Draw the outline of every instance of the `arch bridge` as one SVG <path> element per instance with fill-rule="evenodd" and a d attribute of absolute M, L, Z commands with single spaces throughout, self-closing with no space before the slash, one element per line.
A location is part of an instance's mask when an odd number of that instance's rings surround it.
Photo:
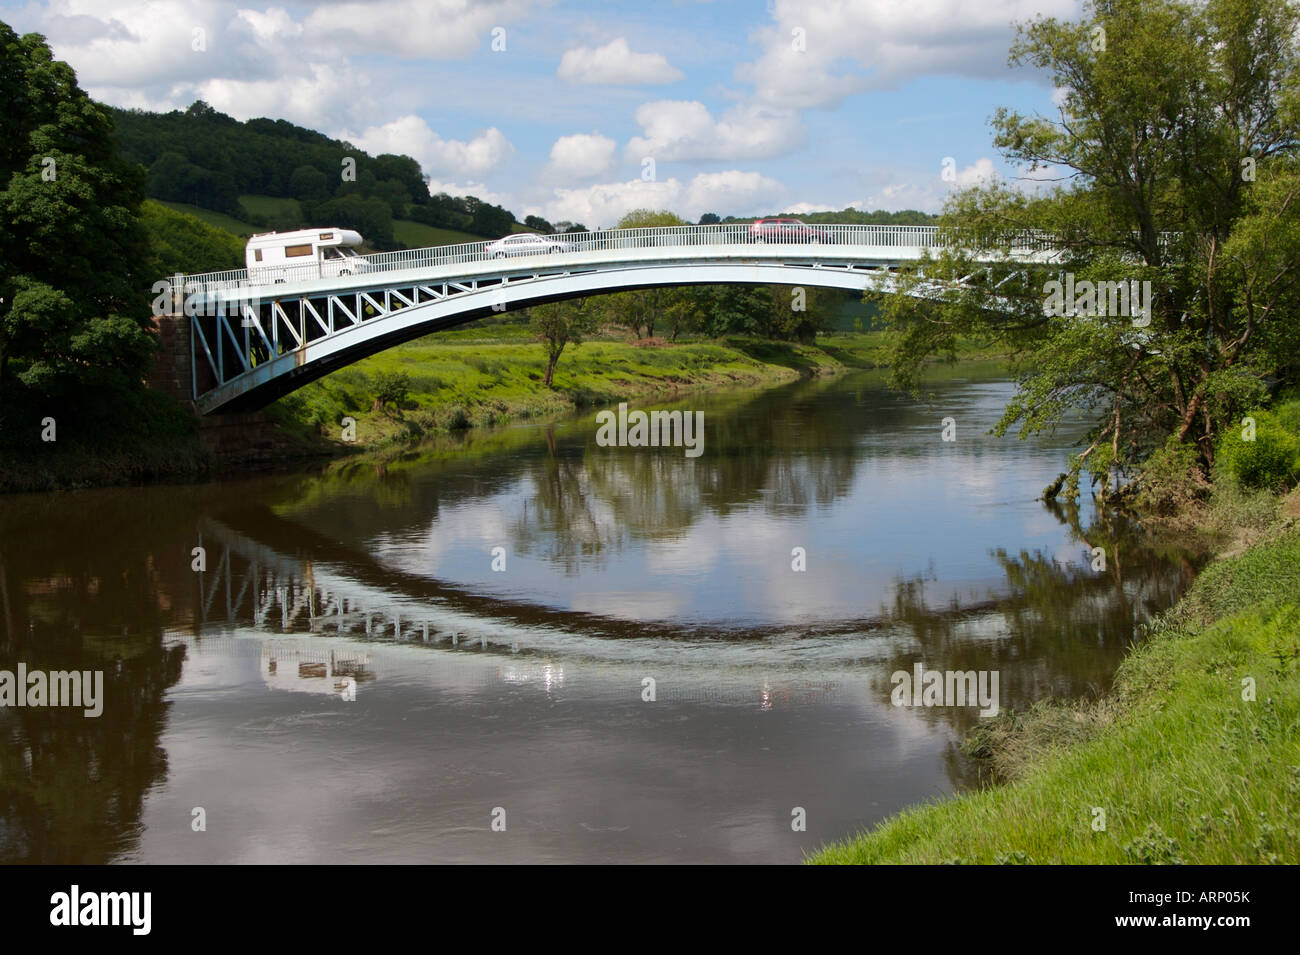
<path fill-rule="evenodd" d="M 354 273 L 322 277 L 320 263 L 277 270 L 275 281 L 251 280 L 246 269 L 176 277 L 159 297 L 165 310 L 188 317 L 191 396 L 201 414 L 253 410 L 330 372 L 388 347 L 475 319 L 523 307 L 589 295 L 665 286 L 736 284 L 811 286 L 857 291 L 893 289 L 893 272 L 939 246 L 935 226 L 811 225 L 793 241 L 755 241 L 748 223 L 611 230 L 549 236 L 545 251 L 505 258 L 482 242 L 365 255 Z M 1023 233 L 1014 237 L 1009 251 L 989 252 L 987 261 L 1049 264 L 1058 255 L 1042 233 Z"/>

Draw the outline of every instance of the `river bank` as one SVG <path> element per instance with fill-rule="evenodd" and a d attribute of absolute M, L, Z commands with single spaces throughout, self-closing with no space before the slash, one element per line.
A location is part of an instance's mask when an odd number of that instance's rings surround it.
<path fill-rule="evenodd" d="M 661 339 L 631 339 L 620 329 L 612 329 L 563 353 L 551 389 L 544 385 L 545 355 L 527 324 L 501 324 L 446 332 L 370 357 L 283 398 L 267 411 L 285 430 L 332 445 L 337 452 L 367 451 L 436 434 L 525 420 L 559 417 L 589 408 L 631 400 L 648 401 L 678 399 L 687 394 L 731 387 L 762 387 L 879 366 L 885 338 L 879 333 L 827 335 L 808 345 L 741 338 L 668 342 Z M 402 395 L 380 404 L 386 385 L 400 378 Z M 356 424 L 346 437 L 340 422 L 348 417 Z"/>
<path fill-rule="evenodd" d="M 967 751 L 987 759 L 998 785 L 904 811 L 863 834 L 826 846 L 808 859 L 814 864 L 1053 863 L 1259 864 L 1300 862 L 1300 739 L 1295 730 L 1300 720 L 1300 509 L 1300 490 L 1275 499 L 1272 517 L 1220 544 L 1222 556 L 1204 569 L 1183 599 L 1144 629 L 1143 638 L 1121 664 L 1110 692 L 1093 699 L 1041 702 L 1026 712 L 1004 712 L 967 736 Z"/>
<path fill-rule="evenodd" d="M 242 416 L 236 427 L 197 420 L 189 433 L 149 428 L 111 448 L 80 448 L 52 443 L 38 451 L 0 456 L 0 493 L 159 483 L 186 483 L 277 467 L 299 467 L 308 462 L 408 445 L 425 437 L 522 420 L 567 416 L 581 409 L 626 401 L 666 400 L 720 388 L 776 386 L 795 380 L 881 367 L 885 338 L 878 332 L 826 334 L 809 345 L 742 338 L 673 342 L 631 339 L 615 328 L 563 353 L 552 389 L 542 385 L 545 354 L 526 324 L 500 323 L 446 331 L 375 355 L 294 392 L 254 416 Z M 385 383 L 404 375 L 406 392 L 384 405 L 375 401 Z M 958 360 L 991 359 L 987 349 L 970 342 Z M 345 433 L 344 418 L 355 422 Z"/>

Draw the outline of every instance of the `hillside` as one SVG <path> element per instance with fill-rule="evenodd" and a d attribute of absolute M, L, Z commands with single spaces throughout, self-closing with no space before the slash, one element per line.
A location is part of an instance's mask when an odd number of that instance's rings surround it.
<path fill-rule="evenodd" d="M 458 230 L 434 227 L 408 219 L 394 219 L 392 225 L 395 244 L 403 248 L 416 248 L 481 241 L 483 237 Z M 160 205 L 196 218 L 213 227 L 244 239 L 256 233 L 267 231 L 266 225 L 185 203 L 163 200 L 152 200 Z M 258 214 L 258 209 L 277 209 L 273 216 L 295 220 L 301 215 L 297 200 L 263 196 L 239 196 L 242 210 L 250 210 L 253 217 L 260 221 L 267 213 Z M 248 211 L 241 211 L 241 215 L 249 215 Z"/>
<path fill-rule="evenodd" d="M 524 228 L 508 210 L 470 196 L 430 195 L 419 164 L 411 157 L 388 154 L 372 156 L 353 145 L 283 120 L 257 119 L 240 122 L 199 101 L 186 110 L 166 113 L 113 109 L 114 133 L 121 156 L 145 169 L 147 195 L 236 234 L 305 227 L 325 222 L 360 231 L 377 249 L 396 248 L 493 238 Z"/>

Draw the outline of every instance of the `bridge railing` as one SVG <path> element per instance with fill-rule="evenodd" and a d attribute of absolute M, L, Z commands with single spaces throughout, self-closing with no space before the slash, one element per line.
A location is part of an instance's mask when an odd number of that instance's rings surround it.
<path fill-rule="evenodd" d="M 796 232 L 765 239 L 752 234 L 750 222 L 701 226 L 681 226 L 604 230 L 543 236 L 563 252 L 589 252 L 643 249 L 724 247 L 754 247 L 763 241 L 780 244 L 907 248 L 919 249 L 936 245 L 937 227 L 893 225 L 810 225 L 798 227 Z M 492 261 L 495 253 L 488 251 L 490 241 L 366 254 L 355 260 L 335 260 L 261 269 L 250 278 L 246 268 L 182 276 L 186 292 L 207 293 L 312 280 L 348 274 L 371 274 L 412 269 L 429 269 L 452 265 Z M 505 261 L 525 256 L 504 256 Z"/>
<path fill-rule="evenodd" d="M 542 237 L 562 253 L 674 248 L 752 248 L 763 242 L 820 249 L 839 247 L 916 249 L 940 247 L 937 226 L 816 224 L 796 225 L 774 235 L 755 233 L 747 222 L 701 226 L 679 226 L 606 230 L 549 235 Z M 386 272 L 485 262 L 501 256 L 504 262 L 528 257 L 489 252 L 489 240 L 470 243 L 366 254 L 356 258 L 261 269 L 251 277 L 245 268 L 183 276 L 184 292 L 208 295 L 250 287 L 274 288 L 275 284 L 304 282 L 356 274 L 372 275 Z M 1036 230 L 1022 230 L 1003 237 L 1012 252 L 1031 253 L 1050 251 L 1058 246 L 1051 234 Z"/>

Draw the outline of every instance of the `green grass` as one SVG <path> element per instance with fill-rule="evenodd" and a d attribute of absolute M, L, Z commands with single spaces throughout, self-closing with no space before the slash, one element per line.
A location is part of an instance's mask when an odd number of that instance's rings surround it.
<path fill-rule="evenodd" d="M 155 200 L 172 209 L 192 215 L 210 225 L 224 230 L 241 237 L 247 237 L 264 229 L 224 214 L 185 203 Z"/>
<path fill-rule="evenodd" d="M 292 218 L 297 218 L 302 215 L 302 209 L 297 200 L 287 196 L 262 196 L 248 195 L 239 197 L 239 203 L 250 216 L 257 216 L 269 218 L 276 216 L 286 216 Z"/>
<path fill-rule="evenodd" d="M 365 359 L 309 385 L 273 404 L 271 413 L 290 429 L 318 429 L 331 436 L 345 414 L 357 418 L 359 445 L 380 445 L 398 436 L 413 437 L 428 433 L 571 412 L 580 408 L 631 399 L 663 398 L 680 393 L 718 387 L 769 384 L 844 371 L 847 365 L 821 347 L 735 339 L 724 342 L 690 341 L 672 345 L 642 345 L 611 333 L 566 350 L 556 370 L 553 389 L 544 387 L 545 360 L 543 348 L 527 325 L 514 320 L 482 322 L 430 336 Z M 399 420 L 388 414 L 370 412 L 379 376 L 393 373 L 405 373 L 411 380 L 411 397 Z M 879 335 L 837 336 L 837 354 L 870 354 L 879 344 Z"/>
<path fill-rule="evenodd" d="M 301 214 L 300 204 L 296 199 L 289 197 L 276 197 L 252 194 L 239 196 L 239 201 L 242 207 L 252 215 L 269 217 L 284 215 L 296 218 Z"/>
<path fill-rule="evenodd" d="M 454 230 L 434 227 L 410 220 L 396 219 L 393 223 L 393 231 L 395 240 L 409 248 L 422 248 L 443 245 L 459 244 L 483 241 L 482 237 Z"/>
<path fill-rule="evenodd" d="M 1291 530 L 1240 555 L 1208 566 L 1182 601 L 1150 628 L 1146 639 L 1122 664 L 1112 693 L 1099 703 L 1042 709 L 1075 724 L 1069 733 L 1047 733 L 1013 782 L 905 811 L 867 833 L 824 848 L 809 861 L 817 863 L 1135 863 L 1250 864 L 1300 861 L 1300 602 L 1300 530 Z M 1255 701 L 1244 700 L 1243 680 L 1255 680 Z M 1105 811 L 1105 831 L 1093 830 L 1096 807 Z M 1033 712 L 1019 717 L 1032 725 L 1043 717 Z"/>

